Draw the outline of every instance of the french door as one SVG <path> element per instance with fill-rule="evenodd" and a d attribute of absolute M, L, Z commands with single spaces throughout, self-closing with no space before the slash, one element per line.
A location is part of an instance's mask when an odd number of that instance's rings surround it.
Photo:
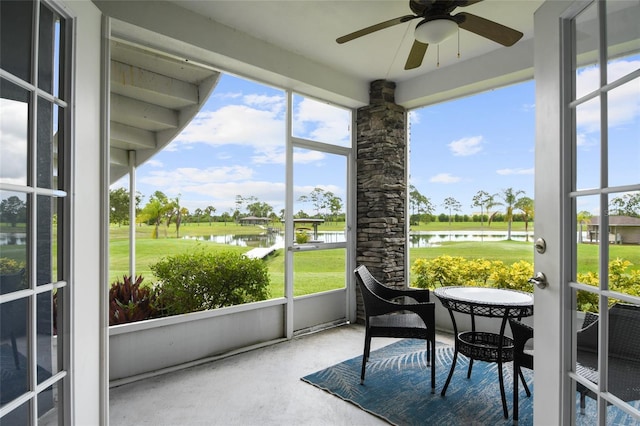
<path fill-rule="evenodd" d="M 640 421 L 639 398 L 629 397 L 621 387 L 615 373 L 620 353 L 616 320 L 611 307 L 617 303 L 640 310 L 640 235 L 640 153 L 640 3 L 636 1 L 599 1 L 546 2 L 535 14 L 535 65 L 537 121 L 536 140 L 535 229 L 540 248 L 535 255 L 535 268 L 546 275 L 549 286 L 535 290 L 535 383 L 534 418 L 536 424 L 634 424 Z M 594 363 L 584 368 L 577 348 L 580 331 L 585 325 L 585 317 L 597 318 L 592 350 Z M 580 407 L 579 389 L 590 391 L 583 411 Z"/>

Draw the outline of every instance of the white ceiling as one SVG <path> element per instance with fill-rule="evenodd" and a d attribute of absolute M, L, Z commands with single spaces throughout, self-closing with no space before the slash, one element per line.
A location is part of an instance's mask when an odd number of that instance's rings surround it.
<path fill-rule="evenodd" d="M 506 47 L 464 30 L 459 31 L 460 55 L 458 59 L 458 37 L 452 37 L 439 45 L 439 66 L 437 66 L 437 46 L 429 46 L 421 67 L 404 71 L 404 65 L 414 40 L 412 32 L 421 19 L 412 20 L 342 44 L 336 43 L 336 38 L 380 22 L 406 15 L 413 15 L 408 0 L 257 0 L 196 0 L 142 1 L 92 0 L 105 14 L 118 20 L 118 36 L 143 45 L 165 49 L 170 53 L 217 69 L 293 90 L 350 107 L 368 105 L 368 89 L 371 81 L 381 79 L 397 82 L 396 103 L 409 108 L 423 106 L 529 79 L 533 77 L 533 15 L 543 0 L 486 0 L 464 7 L 458 7 L 451 13 L 468 12 L 513 28 L 525 34 L 514 46 Z"/>
<path fill-rule="evenodd" d="M 421 67 L 413 70 L 404 70 L 404 65 L 414 40 L 413 32 L 420 18 L 376 32 L 340 45 L 335 41 L 338 37 L 377 23 L 405 15 L 412 15 L 408 0 L 357 0 L 341 1 L 319 0 L 295 1 L 224 1 L 172 0 L 175 4 L 238 31 L 306 58 L 352 77 L 365 84 L 378 79 L 388 79 L 402 86 L 405 81 L 408 86 L 424 86 L 423 77 L 428 74 L 463 66 L 469 74 L 476 66 L 485 67 L 490 64 L 472 65 L 469 61 L 500 50 L 510 49 L 514 58 L 524 57 L 530 60 L 519 68 L 528 67 L 526 78 L 531 78 L 533 61 L 532 57 L 533 13 L 544 2 L 537 0 L 485 0 L 469 6 L 456 8 L 452 14 L 466 11 L 524 32 L 524 36 L 516 45 L 506 48 L 494 42 L 464 30 L 459 31 L 460 55 L 458 59 L 458 38 L 454 36 L 439 45 L 439 68 L 437 59 L 438 48 L 430 45 Z M 415 95 L 405 93 L 401 102 L 407 106 L 416 106 L 433 100 L 416 100 Z M 501 62 L 510 54 L 506 53 L 500 57 Z M 504 67 L 505 72 L 513 72 L 509 67 Z M 521 74 L 516 80 L 525 79 Z"/>
<path fill-rule="evenodd" d="M 415 19 L 338 45 L 336 38 L 378 23 L 413 13 L 408 0 L 291 0 L 287 1 L 265 0 L 254 1 L 240 0 L 147 0 L 141 1 L 93 0 L 106 16 L 113 18 L 110 22 L 112 46 L 112 138 L 111 142 L 112 178 L 116 179 L 125 174 L 131 162 L 130 152 L 136 151 L 135 164 L 141 164 L 170 141 L 193 116 L 216 84 L 218 71 L 242 76 L 349 107 L 360 107 L 369 104 L 368 93 L 371 81 L 384 79 L 396 82 L 395 102 L 407 108 L 420 107 L 533 78 L 533 15 L 543 0 L 484 0 L 466 7 L 458 7 L 452 13 L 466 12 L 509 26 L 525 34 L 514 46 L 506 47 L 464 30 L 459 31 L 460 58 L 458 58 L 458 37 L 452 37 L 439 45 L 439 68 L 437 46 L 429 46 L 421 67 L 405 71 L 404 66 L 414 40 L 413 30 L 422 19 Z"/>
<path fill-rule="evenodd" d="M 365 80 L 385 79 L 401 82 L 434 70 L 437 65 L 435 45 L 430 47 L 421 68 L 405 72 L 404 65 L 414 39 L 412 32 L 421 19 L 416 19 L 357 39 L 341 45 L 336 43 L 336 38 L 368 26 L 404 15 L 412 15 L 408 0 L 378 1 L 364 0 L 334 1 L 226 1 L 172 0 L 179 6 L 198 13 L 220 23 L 323 64 Z M 455 9 L 453 14 L 464 11 L 492 20 L 523 32 L 525 40 L 533 37 L 533 14 L 542 2 L 523 0 L 484 0 L 479 3 Z M 444 67 L 502 48 L 499 44 L 464 30 L 460 30 L 460 44 L 461 60 L 457 59 L 457 36 L 447 40 L 440 46 L 440 65 Z"/>

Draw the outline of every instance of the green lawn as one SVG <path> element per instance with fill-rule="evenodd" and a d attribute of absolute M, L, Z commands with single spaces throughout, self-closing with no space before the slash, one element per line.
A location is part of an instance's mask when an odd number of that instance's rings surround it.
<path fill-rule="evenodd" d="M 345 249 L 294 253 L 294 295 L 302 295 L 342 287 L 344 282 Z M 137 227 L 136 273 L 144 276 L 148 285 L 155 280 L 148 266 L 163 257 L 201 249 L 210 251 L 229 250 L 240 252 L 247 252 L 250 247 L 239 247 L 208 242 L 200 242 L 190 239 L 176 239 L 174 226 L 166 230 L 166 239 L 164 226 L 160 227 L 159 239 L 151 239 L 153 227 L 144 225 Z M 468 258 L 484 258 L 490 260 L 500 260 L 509 265 L 520 260 L 533 261 L 533 242 L 501 241 L 499 242 L 459 242 L 443 243 L 437 247 L 410 249 L 410 261 L 412 265 L 418 257 L 430 259 L 441 255 L 460 256 Z M 110 260 L 110 283 L 128 272 L 128 227 L 111 226 Z M 215 222 L 211 224 L 191 224 L 181 227 L 180 235 L 191 237 L 232 234 L 256 234 L 256 226 L 243 226 Z M 281 297 L 284 293 L 284 253 L 279 249 L 275 254 L 266 259 L 271 279 L 271 297 Z M 578 249 L 579 272 L 598 271 L 598 246 L 589 244 L 579 244 Z M 620 258 L 631 260 L 634 264 L 632 269 L 640 269 L 640 251 L 638 246 L 609 245 L 611 259 Z M 411 228 L 414 230 L 429 231 L 448 231 L 448 223 L 435 222 Z M 344 223 L 325 223 L 320 226 L 321 230 L 340 231 L 344 229 Z M 452 223 L 454 230 L 474 230 L 475 223 Z M 485 222 L 483 230 L 506 231 L 506 223 L 494 223 L 488 229 Z M 524 223 L 514 223 L 512 231 L 524 231 Z"/>

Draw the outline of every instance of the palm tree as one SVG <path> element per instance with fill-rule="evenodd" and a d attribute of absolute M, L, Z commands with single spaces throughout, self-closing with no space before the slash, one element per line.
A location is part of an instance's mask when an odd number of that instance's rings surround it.
<path fill-rule="evenodd" d="M 514 191 L 511 187 L 503 190 L 501 196 L 507 207 L 506 210 L 506 218 L 508 223 L 507 240 L 511 240 L 511 231 L 513 215 L 513 209 L 518 200 L 518 195 L 525 193 L 521 190 Z"/>
<path fill-rule="evenodd" d="M 494 194 L 487 197 L 485 205 L 488 217 L 488 226 L 490 226 L 492 221 L 497 213 L 499 212 L 497 211 L 492 214 L 490 214 L 490 210 L 494 207 L 503 205 L 503 204 L 495 199 L 498 195 L 499 194 Z"/>
<path fill-rule="evenodd" d="M 472 200 L 473 201 L 472 206 L 473 207 L 480 207 L 481 213 L 480 217 L 481 221 L 481 229 L 483 226 L 483 222 L 484 210 L 483 210 L 488 201 L 490 197 L 490 195 L 485 191 L 481 190 L 476 193 Z"/>
<path fill-rule="evenodd" d="M 522 197 L 516 201 L 514 207 L 520 210 L 523 214 L 523 218 L 525 222 L 525 241 L 529 242 L 528 241 L 528 222 L 533 219 L 534 215 L 534 202 L 532 198 L 526 197 Z"/>
<path fill-rule="evenodd" d="M 586 211 L 580 211 L 577 215 L 577 220 L 579 227 L 578 242 L 581 243 L 583 242 L 583 224 L 587 223 L 590 219 L 591 219 L 592 215 L 590 212 Z"/>

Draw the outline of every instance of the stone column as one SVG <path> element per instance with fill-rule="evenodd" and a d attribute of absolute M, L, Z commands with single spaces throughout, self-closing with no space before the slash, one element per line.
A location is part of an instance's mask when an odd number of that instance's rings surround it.
<path fill-rule="evenodd" d="M 383 80 L 378 80 L 371 83 L 370 92 L 370 105 L 360 108 L 357 112 L 357 233 L 356 262 L 367 266 L 375 277 L 390 286 L 405 287 L 405 266 L 406 220 L 405 216 L 406 192 L 406 112 L 404 108 L 396 104 L 394 99 L 395 83 Z M 358 318 L 362 319 L 363 306 L 358 290 Z"/>

